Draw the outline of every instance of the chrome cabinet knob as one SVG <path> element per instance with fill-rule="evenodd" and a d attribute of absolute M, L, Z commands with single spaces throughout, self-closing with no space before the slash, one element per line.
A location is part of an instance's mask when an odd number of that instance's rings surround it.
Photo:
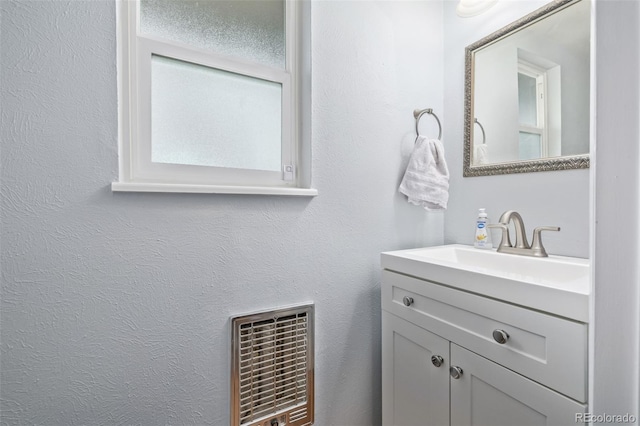
<path fill-rule="evenodd" d="M 431 358 L 431 360 L 432 364 L 436 367 L 440 367 L 443 363 L 444 361 L 442 357 L 438 355 L 433 355 Z"/>
<path fill-rule="evenodd" d="M 458 379 L 462 376 L 463 372 L 463 371 L 460 367 L 456 366 L 451 366 L 449 372 L 450 372 L 450 376 L 454 379 Z"/>
<path fill-rule="evenodd" d="M 408 307 L 409 306 L 410 306 L 414 303 L 414 299 L 413 298 L 408 296 L 404 296 L 403 299 L 403 304 Z"/>
<path fill-rule="evenodd" d="M 503 330 L 497 329 L 493 331 L 493 337 L 496 342 L 500 344 L 505 344 L 509 338 L 509 335 Z"/>

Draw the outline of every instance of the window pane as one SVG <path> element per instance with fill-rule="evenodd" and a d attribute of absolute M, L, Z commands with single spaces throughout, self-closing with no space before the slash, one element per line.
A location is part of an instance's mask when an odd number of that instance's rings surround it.
<path fill-rule="evenodd" d="M 522 160 L 538 159 L 541 158 L 541 135 L 532 133 L 524 132 L 521 131 L 519 134 L 519 159 Z"/>
<path fill-rule="evenodd" d="M 518 73 L 518 88 L 519 110 L 519 118 L 520 124 L 534 127 L 538 127 L 536 84 L 536 79 L 521 73 Z"/>
<path fill-rule="evenodd" d="M 164 163 L 281 171 L 281 104 L 282 88 L 280 84 L 154 55 L 152 61 L 152 162 Z"/>
<path fill-rule="evenodd" d="M 265 1 L 247 0 L 140 0 L 140 29 L 141 33 L 155 36 L 228 55 L 280 68 L 285 68 L 285 0 L 269 0 Z"/>

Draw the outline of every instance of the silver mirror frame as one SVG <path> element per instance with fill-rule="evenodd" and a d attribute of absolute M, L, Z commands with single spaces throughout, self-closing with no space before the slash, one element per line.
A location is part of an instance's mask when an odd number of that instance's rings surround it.
<path fill-rule="evenodd" d="M 475 51 L 525 27 L 579 0 L 554 0 L 554 1 L 470 45 L 465 48 L 465 75 L 464 140 L 463 177 L 469 177 L 521 173 L 589 168 L 590 164 L 589 154 L 559 157 L 552 157 L 536 160 L 502 163 L 498 163 L 489 165 L 471 166 L 471 156 L 473 139 L 473 107 L 472 103 L 473 85 L 473 55 Z"/>

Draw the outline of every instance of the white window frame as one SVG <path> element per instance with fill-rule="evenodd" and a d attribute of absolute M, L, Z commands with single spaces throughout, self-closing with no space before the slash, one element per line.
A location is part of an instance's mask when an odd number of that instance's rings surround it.
<path fill-rule="evenodd" d="M 533 126 L 525 125 L 519 122 L 519 133 L 528 133 L 540 135 L 540 146 L 541 158 L 548 157 L 548 129 L 546 125 L 547 119 L 546 113 L 548 109 L 546 105 L 547 99 L 547 74 L 546 70 L 523 60 L 519 60 L 518 65 L 518 73 L 528 76 L 536 80 L 536 109 L 537 125 Z"/>
<path fill-rule="evenodd" d="M 162 192 L 236 193 L 240 194 L 317 195 L 317 191 L 309 187 L 310 180 L 308 138 L 305 145 L 302 140 L 306 132 L 300 111 L 303 107 L 301 97 L 309 94 L 300 77 L 303 70 L 302 45 L 304 41 L 302 33 L 304 2 L 289 0 L 285 1 L 285 69 L 277 68 L 223 55 L 177 42 L 140 33 L 140 5 L 138 0 L 119 0 L 117 4 L 118 21 L 119 93 L 119 181 L 112 183 L 112 191 Z M 283 168 L 289 166 L 294 170 L 293 179 L 282 171 L 273 171 L 159 163 L 151 162 L 151 55 L 156 55 L 179 60 L 280 84 L 282 88 L 281 156 Z M 251 117 L 246 117 L 246 124 L 251 126 Z"/>

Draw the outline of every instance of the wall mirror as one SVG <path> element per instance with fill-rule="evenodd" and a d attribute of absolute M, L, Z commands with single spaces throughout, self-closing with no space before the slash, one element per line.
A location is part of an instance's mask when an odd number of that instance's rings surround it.
<path fill-rule="evenodd" d="M 590 0 L 556 0 L 543 7 L 467 47 L 465 51 L 465 115 L 464 176 L 477 176 L 584 168 L 589 168 L 590 94 Z"/>

